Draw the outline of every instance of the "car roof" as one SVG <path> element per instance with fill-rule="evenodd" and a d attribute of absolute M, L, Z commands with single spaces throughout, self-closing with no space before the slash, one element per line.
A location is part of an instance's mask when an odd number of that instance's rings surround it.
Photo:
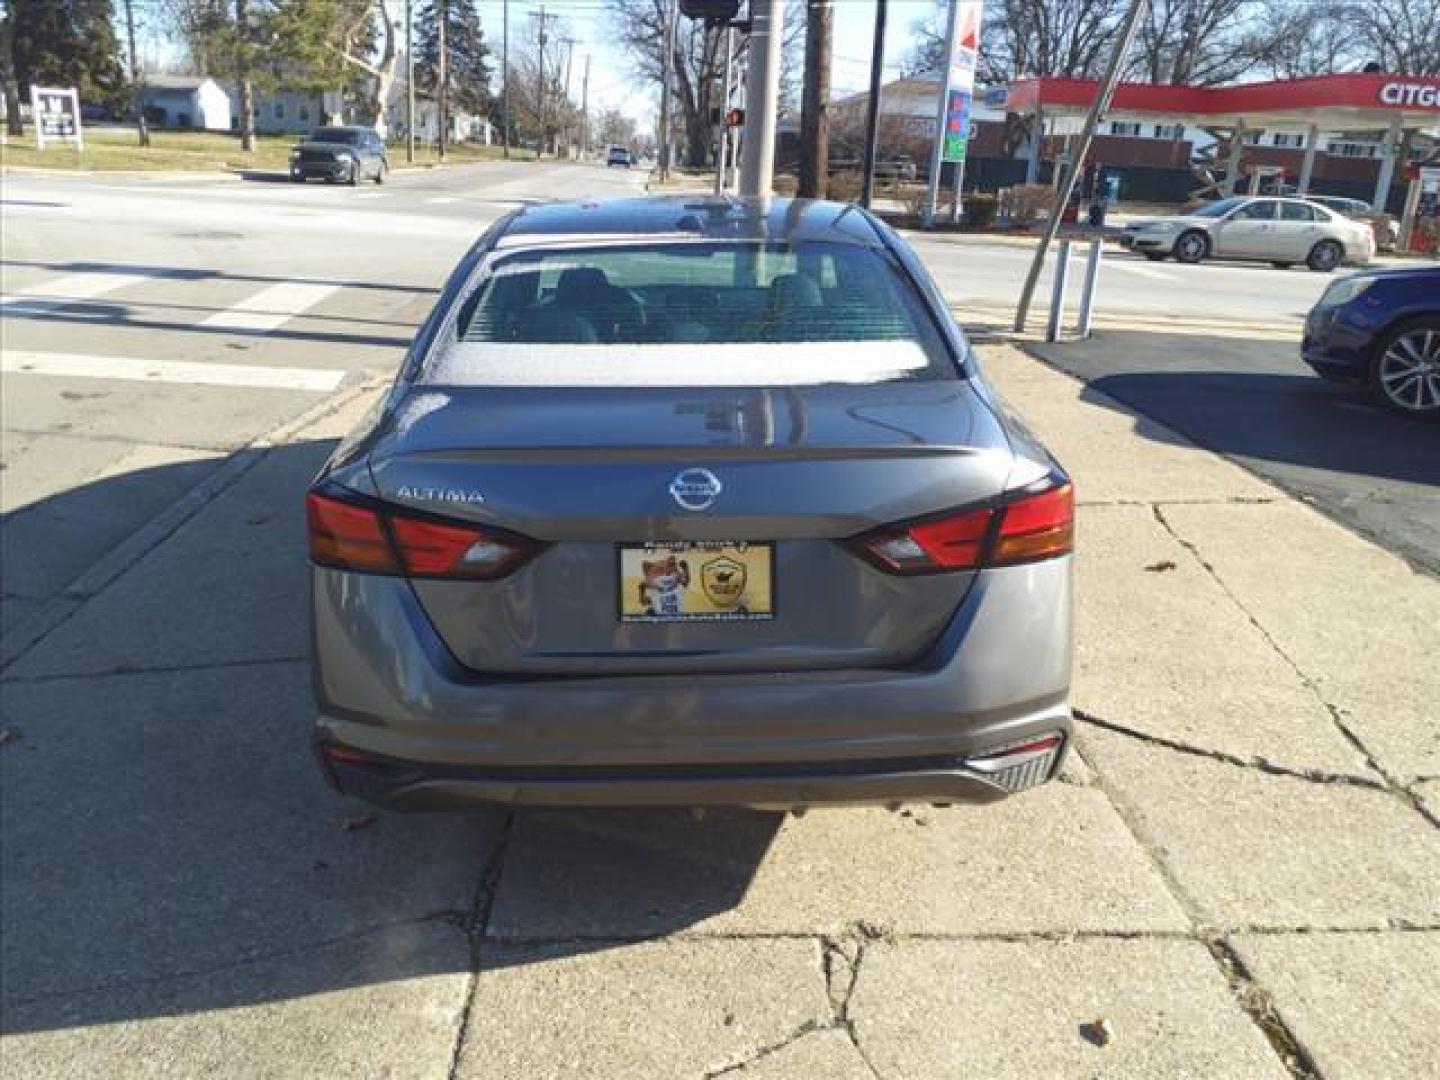
<path fill-rule="evenodd" d="M 781 198 L 755 199 L 690 195 L 626 198 L 610 200 L 543 203 L 526 207 L 512 217 L 494 247 L 506 250 L 581 241 L 643 240 L 647 238 L 737 240 L 786 243 L 829 242 L 884 247 L 884 242 L 866 213 L 854 205 L 815 200 Z"/>

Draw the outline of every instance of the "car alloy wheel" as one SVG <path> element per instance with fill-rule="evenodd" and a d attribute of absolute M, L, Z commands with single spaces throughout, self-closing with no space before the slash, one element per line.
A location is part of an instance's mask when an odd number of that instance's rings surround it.
<path fill-rule="evenodd" d="M 1328 240 L 1317 243 L 1312 250 L 1307 260 L 1307 264 L 1311 270 L 1318 272 L 1330 272 L 1340 265 L 1343 259 L 1344 251 L 1337 242 Z"/>
<path fill-rule="evenodd" d="M 1428 322 L 1403 328 L 1386 337 L 1374 369 L 1373 381 L 1383 403 L 1395 410 L 1410 415 L 1440 416 L 1440 323 Z"/>
<path fill-rule="evenodd" d="M 1188 263 L 1198 263 L 1204 258 L 1208 250 L 1208 242 L 1202 233 L 1196 232 L 1189 232 L 1182 235 L 1176 242 L 1174 252 L 1177 261 Z"/>

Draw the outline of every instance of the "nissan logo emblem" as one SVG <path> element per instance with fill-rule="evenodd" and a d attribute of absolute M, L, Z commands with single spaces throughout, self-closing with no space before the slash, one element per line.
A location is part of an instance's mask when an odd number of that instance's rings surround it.
<path fill-rule="evenodd" d="M 691 468 L 683 471 L 676 475 L 669 485 L 669 492 L 679 506 L 690 511 L 702 511 L 712 507 L 724 488 L 721 482 L 712 472 L 703 468 Z"/>

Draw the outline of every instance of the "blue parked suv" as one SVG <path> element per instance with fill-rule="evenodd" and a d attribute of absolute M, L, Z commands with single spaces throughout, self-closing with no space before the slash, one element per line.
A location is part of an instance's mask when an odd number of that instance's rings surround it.
<path fill-rule="evenodd" d="M 1384 406 L 1406 415 L 1440 420 L 1440 266 L 1431 265 L 1367 271 L 1350 275 L 1332 283 L 1307 317 L 1301 358 L 1321 375 L 1334 380 L 1367 386 Z"/>

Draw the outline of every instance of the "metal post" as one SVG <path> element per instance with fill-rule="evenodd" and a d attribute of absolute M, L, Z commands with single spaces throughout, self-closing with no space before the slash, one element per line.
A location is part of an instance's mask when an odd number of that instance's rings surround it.
<path fill-rule="evenodd" d="M 1014 329 L 1024 331 L 1029 308 L 1048 247 L 1057 234 L 1063 209 L 1069 202 L 1078 173 L 1083 167 L 1101 116 L 1108 106 L 1126 57 L 1137 33 L 1141 18 L 1147 7 L 1147 0 L 1133 0 L 1119 41 L 1110 59 L 1087 117 L 1080 146 L 1068 169 L 1065 181 L 1053 204 L 1047 225 L 1027 276 L 1018 305 Z"/>
<path fill-rule="evenodd" d="M 1044 135 L 1044 118 L 1042 110 L 1037 106 L 1034 112 L 1032 131 L 1028 157 L 1026 167 L 1025 183 L 1030 186 L 1038 182 Z"/>
<path fill-rule="evenodd" d="M 727 26 L 725 30 L 723 45 L 725 52 L 722 91 L 720 96 L 719 115 L 716 128 L 714 195 L 718 196 L 722 194 L 724 187 L 728 139 L 727 115 L 730 105 L 731 86 L 733 67 L 733 29 Z"/>
<path fill-rule="evenodd" d="M 502 84 L 503 116 L 502 135 L 504 157 L 508 159 L 511 155 L 511 133 L 512 123 L 510 99 L 510 67 L 508 59 L 509 28 L 509 0 L 504 0 L 502 19 Z"/>
<path fill-rule="evenodd" d="M 1385 212 L 1397 157 L 1399 153 L 1401 134 L 1401 116 L 1397 113 L 1392 118 L 1388 129 L 1382 141 L 1381 150 L 1382 155 L 1371 207 L 1380 214 Z"/>
<path fill-rule="evenodd" d="M 1092 312 L 1096 294 L 1104 244 L 1103 238 L 1095 237 L 1090 241 L 1081 296 L 1077 331 L 1080 338 L 1089 338 L 1091 331 Z"/>
<path fill-rule="evenodd" d="M 953 162 L 953 197 L 951 205 L 949 219 L 952 224 L 957 224 L 960 218 L 962 198 L 963 172 L 963 162 Z"/>
<path fill-rule="evenodd" d="M 740 194 L 749 197 L 768 197 L 772 186 L 784 16 L 784 0 L 751 0 L 752 27 L 749 46 L 749 68 L 747 84 L 747 134 L 743 149 Z"/>
<path fill-rule="evenodd" d="M 415 99 L 413 45 L 413 0 L 406 0 L 405 9 L 405 35 L 407 100 L 406 139 L 406 163 L 413 163 L 415 155 Z"/>
<path fill-rule="evenodd" d="M 1070 239 L 1062 239 L 1059 244 L 1052 288 L 1051 303 L 1047 323 L 1046 342 L 1057 342 L 1063 320 L 1064 297 L 1067 285 L 1071 243 Z"/>
<path fill-rule="evenodd" d="M 137 130 L 139 145 L 146 148 L 150 145 L 150 137 L 144 111 L 143 82 L 136 47 L 135 26 L 133 12 L 133 0 L 125 0 L 125 13 L 128 36 L 130 68 L 134 105 L 137 121 Z"/>
<path fill-rule="evenodd" d="M 1226 176 L 1222 190 L 1224 196 L 1228 197 L 1234 195 L 1239 176 L 1244 140 L 1245 125 L 1242 121 L 1237 123 L 1232 131 L 1229 151 L 1227 157 Z"/>
<path fill-rule="evenodd" d="M 887 0 L 876 0 L 876 7 L 866 124 L 863 183 L 860 205 L 868 209 L 871 205 L 873 194 L 875 168 L 878 145 L 878 127 L 880 118 L 887 11 Z"/>
<path fill-rule="evenodd" d="M 1318 124 L 1310 124 L 1305 136 L 1306 142 L 1303 160 L 1297 186 L 1297 196 L 1304 197 L 1308 192 L 1311 181 L 1319 134 Z"/>
<path fill-rule="evenodd" d="M 939 86 L 933 143 L 930 156 L 930 167 L 927 179 L 927 192 L 921 215 L 923 228 L 933 227 L 936 211 L 943 160 L 944 126 L 948 103 L 949 69 L 953 57 L 958 5 L 957 0 L 949 0 L 949 8 L 947 26 L 942 53 L 942 67 L 939 73 Z"/>

